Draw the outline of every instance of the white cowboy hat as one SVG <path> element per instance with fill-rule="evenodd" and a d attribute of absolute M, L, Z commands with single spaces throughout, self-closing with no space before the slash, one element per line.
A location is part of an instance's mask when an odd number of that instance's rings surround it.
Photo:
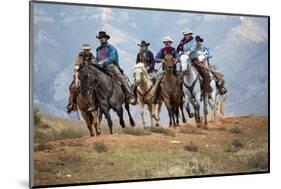
<path fill-rule="evenodd" d="M 183 31 L 183 35 L 191 34 L 192 36 L 193 32 L 189 29 L 184 29 Z"/>
<path fill-rule="evenodd" d="M 173 40 L 171 37 L 167 36 L 165 36 L 162 41 L 163 42 L 171 42 L 172 44 Z"/>
<path fill-rule="evenodd" d="M 89 44 L 83 44 L 81 50 L 91 50 L 91 45 Z"/>

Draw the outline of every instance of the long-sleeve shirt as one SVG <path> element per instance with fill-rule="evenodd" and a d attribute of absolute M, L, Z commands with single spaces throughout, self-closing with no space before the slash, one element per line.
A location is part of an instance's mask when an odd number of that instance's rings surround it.
<path fill-rule="evenodd" d="M 184 44 L 183 47 L 183 52 L 185 53 L 190 52 L 190 57 L 191 59 L 196 58 L 199 56 L 197 55 L 204 54 L 206 56 L 208 57 L 206 58 L 211 58 L 212 56 L 212 54 L 209 48 L 203 44 L 201 43 L 198 45 L 194 39 L 189 42 Z"/>
<path fill-rule="evenodd" d="M 97 62 L 102 61 L 104 61 L 104 64 L 115 64 L 118 68 L 119 66 L 118 53 L 116 48 L 112 45 L 108 43 L 104 46 L 99 46 L 96 50 L 96 58 Z"/>
<path fill-rule="evenodd" d="M 173 55 L 173 58 L 176 58 L 177 57 L 177 53 L 175 48 L 173 47 L 165 47 L 161 49 L 160 49 L 156 55 L 155 57 L 155 61 L 158 63 L 161 62 L 162 58 L 163 60 L 164 58 L 165 53 L 169 53 Z"/>
<path fill-rule="evenodd" d="M 148 71 L 149 73 L 154 71 L 155 61 L 153 53 L 149 50 L 145 51 L 141 51 L 137 54 L 136 63 L 143 62 L 149 66 L 149 70 Z"/>

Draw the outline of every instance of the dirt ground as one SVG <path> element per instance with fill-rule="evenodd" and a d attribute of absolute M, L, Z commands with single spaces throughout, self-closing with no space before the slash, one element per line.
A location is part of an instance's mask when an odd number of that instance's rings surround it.
<path fill-rule="evenodd" d="M 253 116 L 247 116 L 227 117 L 210 123 L 208 131 L 199 129 L 192 123 L 173 128 L 158 129 L 142 128 L 138 126 L 134 128 L 122 129 L 117 125 L 114 126 L 114 134 L 109 136 L 107 126 L 102 126 L 103 135 L 91 138 L 83 122 L 67 120 L 48 116 L 43 116 L 41 124 L 35 127 L 34 164 L 34 180 L 36 186 L 72 183 L 141 179 L 168 177 L 221 174 L 254 172 L 261 172 L 268 171 L 268 116 Z"/>

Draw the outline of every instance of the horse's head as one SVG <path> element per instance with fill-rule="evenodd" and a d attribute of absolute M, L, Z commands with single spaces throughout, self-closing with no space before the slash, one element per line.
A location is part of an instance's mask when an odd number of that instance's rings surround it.
<path fill-rule="evenodd" d="M 93 74 L 89 68 L 89 66 L 85 66 L 81 68 L 78 73 L 78 79 L 80 83 L 80 90 L 83 95 L 89 95 L 91 94 L 93 89 L 92 86 L 93 86 L 92 82 L 92 78 L 90 78 L 94 75 Z"/>
<path fill-rule="evenodd" d="M 189 56 L 185 54 L 182 54 L 180 57 L 179 62 L 180 60 L 181 67 L 183 72 L 189 72 L 191 68 L 191 62 Z"/>
<path fill-rule="evenodd" d="M 167 52 L 164 56 L 164 64 L 165 70 L 169 71 L 173 71 L 174 66 L 175 62 L 175 61 L 172 54 L 168 53 Z"/>
<path fill-rule="evenodd" d="M 134 68 L 134 78 L 137 85 L 148 79 L 148 74 L 147 69 L 144 63 L 140 62 L 136 64 Z"/>

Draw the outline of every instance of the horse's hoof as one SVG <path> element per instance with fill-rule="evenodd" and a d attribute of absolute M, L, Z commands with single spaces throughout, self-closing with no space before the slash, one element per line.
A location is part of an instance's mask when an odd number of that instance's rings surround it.
<path fill-rule="evenodd" d="M 154 126 L 159 127 L 160 126 L 159 123 L 155 123 L 157 124 Z"/>
<path fill-rule="evenodd" d="M 191 112 L 189 117 L 192 118 L 194 117 L 194 114 L 192 113 Z"/>

